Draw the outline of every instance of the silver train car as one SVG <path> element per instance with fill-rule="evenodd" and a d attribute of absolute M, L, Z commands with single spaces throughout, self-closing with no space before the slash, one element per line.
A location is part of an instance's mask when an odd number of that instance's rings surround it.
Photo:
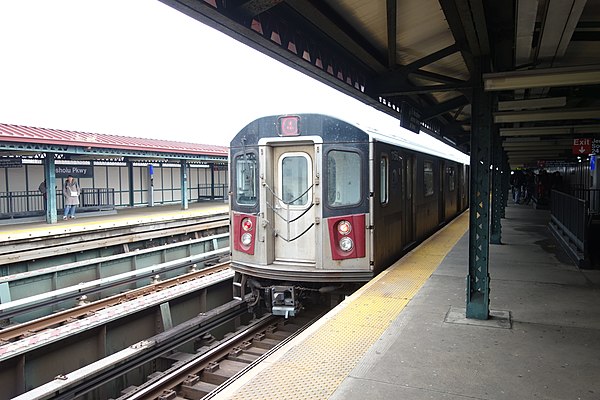
<path fill-rule="evenodd" d="M 234 137 L 230 145 L 230 231 L 231 263 L 234 270 L 234 297 L 240 299 L 252 292 L 273 314 L 295 316 L 302 305 L 302 296 L 335 290 L 343 285 L 355 285 L 367 282 L 440 227 L 466 209 L 468 205 L 468 159 L 428 149 L 404 138 L 409 136 L 399 126 L 392 132 L 363 128 L 326 115 L 301 114 L 264 117 L 251 122 Z M 425 134 L 415 135 L 424 139 Z"/>

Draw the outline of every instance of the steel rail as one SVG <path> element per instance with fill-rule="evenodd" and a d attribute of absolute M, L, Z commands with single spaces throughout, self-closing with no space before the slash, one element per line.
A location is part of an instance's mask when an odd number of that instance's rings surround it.
<path fill-rule="evenodd" d="M 163 376 L 154 379 L 121 396 L 116 400 L 158 399 L 167 391 L 174 390 L 191 376 L 197 375 L 212 364 L 217 363 L 221 360 L 225 359 L 236 349 L 244 348 L 244 344 L 251 343 L 256 336 L 268 336 L 270 331 L 274 331 L 276 323 L 284 320 L 283 317 L 267 314 L 242 331 L 238 332 L 233 336 L 225 339 L 203 354 L 199 354 L 193 359 L 189 360 L 181 365 L 176 365 L 169 370 L 165 371 Z M 324 312 L 319 312 L 288 336 L 280 340 L 274 347 L 270 349 L 236 373 L 204 398 L 210 398 L 254 367 L 294 338 L 322 316 Z"/>
<path fill-rule="evenodd" d="M 81 235 L 74 235 L 70 233 L 75 241 L 71 243 L 65 243 L 65 237 L 53 244 L 41 241 L 42 248 L 30 249 L 35 242 L 31 242 L 28 248 L 18 249 L 19 246 L 8 244 L 11 249 L 11 252 L 4 251 L 0 252 L 3 256 L 0 259 L 0 265 L 4 265 L 29 260 L 42 258 L 87 250 L 102 247 L 106 247 L 163 237 L 192 233 L 204 230 L 215 229 L 224 227 L 229 225 L 228 217 L 219 217 L 219 220 L 207 221 L 201 221 L 187 226 L 166 229 L 158 227 L 153 230 L 145 232 L 114 236 L 106 238 L 87 240 L 82 240 Z"/>
<path fill-rule="evenodd" d="M 240 345 L 249 338 L 265 330 L 271 325 L 282 318 L 268 314 L 232 337 L 220 342 L 216 347 L 192 360 L 190 360 L 183 365 L 175 368 L 163 376 L 155 380 L 149 382 L 116 399 L 121 400 L 155 399 L 164 391 L 166 387 L 173 388 L 183 383 L 188 376 L 204 369 L 214 360 L 223 358 L 227 356 L 233 348 Z"/>
<path fill-rule="evenodd" d="M 92 315 L 95 311 L 126 302 L 147 294 L 190 281 L 218 272 L 229 269 L 229 262 L 222 263 L 177 277 L 159 282 L 137 289 L 113 296 L 71 309 L 67 310 L 45 317 L 21 324 L 8 327 L 0 331 L 0 344 L 17 340 L 22 337 L 28 336 L 46 329 L 61 325 L 61 324 L 74 319 L 80 319 Z"/>
<path fill-rule="evenodd" d="M 49 306 L 55 303 L 93 294 L 108 289 L 128 284 L 134 283 L 138 281 L 158 274 L 193 265 L 200 262 L 223 257 L 229 253 L 229 248 L 224 248 L 198 255 L 155 265 L 133 271 L 95 280 L 72 286 L 32 296 L 0 305 L 0 319 L 7 319 L 19 315 L 34 311 L 42 307 Z"/>
<path fill-rule="evenodd" d="M 248 304 L 244 301 L 235 300 L 216 308 L 160 334 L 131 346 L 129 348 L 107 358 L 110 362 L 100 360 L 80 371 L 75 371 L 66 375 L 63 379 L 55 380 L 14 398 L 18 400 L 67 399 L 78 398 L 106 383 L 114 380 L 126 373 L 147 363 L 208 332 L 213 329 L 241 316 L 248 313 Z"/>

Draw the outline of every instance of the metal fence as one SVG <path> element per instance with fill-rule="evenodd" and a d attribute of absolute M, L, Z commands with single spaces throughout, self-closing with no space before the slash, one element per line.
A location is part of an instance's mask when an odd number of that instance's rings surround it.
<path fill-rule="evenodd" d="M 582 188 L 574 187 L 570 189 L 570 192 L 573 196 L 583 200 L 588 204 L 590 214 L 600 214 L 600 189 L 588 189 Z"/>
<path fill-rule="evenodd" d="M 226 199 L 228 194 L 228 186 L 225 184 L 215 184 L 214 186 L 210 184 L 198 184 L 198 200 L 209 200 L 222 199 Z"/>
<path fill-rule="evenodd" d="M 562 234 L 568 237 L 569 241 L 575 245 L 578 251 L 585 255 L 586 251 L 588 226 L 589 222 L 588 203 L 587 201 L 565 193 L 553 190 L 551 194 L 551 221 Z"/>
<path fill-rule="evenodd" d="M 44 211 L 44 196 L 38 191 L 12 191 L 10 192 L 0 192 L 0 214 L 3 216 L 14 216 L 39 214 Z"/>
<path fill-rule="evenodd" d="M 0 192 L 0 218 L 9 218 L 35 216 L 44 214 L 45 208 L 45 200 L 43 194 L 38 191 L 13 191 L 9 192 Z M 80 198 L 81 205 L 80 206 L 81 211 L 87 210 L 108 209 L 113 209 L 115 206 L 115 192 L 113 188 L 104 189 L 100 188 L 82 188 Z M 57 210 L 61 210 L 64 206 L 63 197 L 62 192 L 56 192 L 56 200 Z"/>
<path fill-rule="evenodd" d="M 81 188 L 81 207 L 107 208 L 115 208 L 115 188 Z"/>

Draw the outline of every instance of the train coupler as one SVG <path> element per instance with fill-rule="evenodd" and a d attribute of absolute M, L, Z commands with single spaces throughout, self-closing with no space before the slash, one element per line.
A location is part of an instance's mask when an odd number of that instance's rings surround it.
<path fill-rule="evenodd" d="M 286 318 L 295 316 L 299 310 L 299 305 L 296 301 L 295 291 L 293 286 L 273 286 L 270 288 L 271 292 L 271 314 L 283 316 Z"/>

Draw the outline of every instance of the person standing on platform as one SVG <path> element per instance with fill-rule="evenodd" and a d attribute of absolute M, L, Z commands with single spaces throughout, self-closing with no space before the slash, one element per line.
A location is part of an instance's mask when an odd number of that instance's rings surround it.
<path fill-rule="evenodd" d="M 64 209 L 63 220 L 66 220 L 68 218 L 75 219 L 75 212 L 76 208 L 79 204 L 79 199 L 80 189 L 78 183 L 74 180 L 73 176 L 69 175 L 66 180 L 63 189 L 64 205 Z"/>
<path fill-rule="evenodd" d="M 43 207 L 45 211 L 47 208 L 47 191 L 46 182 L 45 180 L 39 185 L 38 190 L 42 193 L 43 199 Z"/>

